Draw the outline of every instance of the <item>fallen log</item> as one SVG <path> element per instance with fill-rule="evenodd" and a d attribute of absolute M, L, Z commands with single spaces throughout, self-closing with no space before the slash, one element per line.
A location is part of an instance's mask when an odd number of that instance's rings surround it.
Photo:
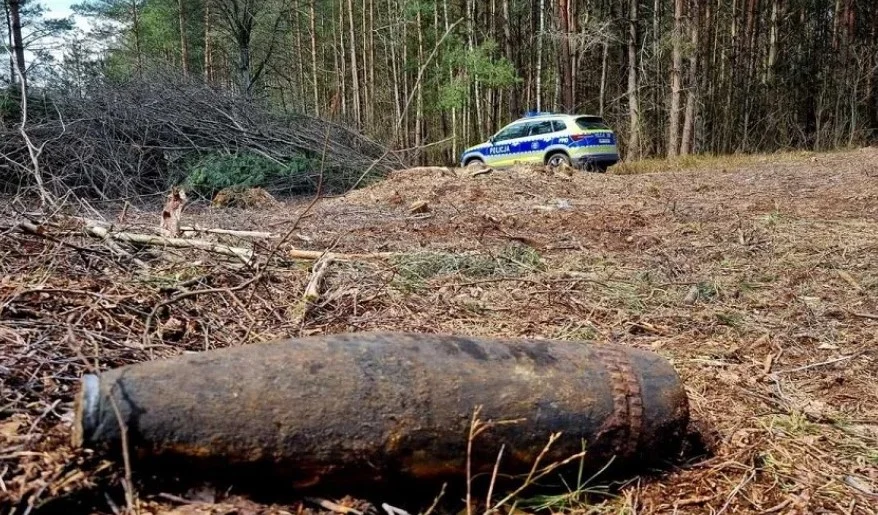
<path fill-rule="evenodd" d="M 213 228 L 207 228 L 196 226 L 184 226 L 180 228 L 183 233 L 192 232 L 199 232 L 213 234 L 217 234 L 234 236 L 242 238 L 267 239 L 280 239 L 281 235 L 268 232 L 240 230 L 236 230 Z"/>
<path fill-rule="evenodd" d="M 97 238 L 108 239 L 130 243 L 137 243 L 150 246 L 184 248 L 193 248 L 233 257 L 240 259 L 249 265 L 254 257 L 253 251 L 249 249 L 228 246 L 202 240 L 163 237 L 154 235 L 125 232 L 111 232 L 107 227 L 95 225 L 85 227 L 86 233 Z"/>
<path fill-rule="evenodd" d="M 420 481 L 460 479 L 471 465 L 472 474 L 491 474 L 502 446 L 501 474 L 527 473 L 539 456 L 543 466 L 581 454 L 584 445 L 583 470 L 597 470 L 612 462 L 615 467 L 643 468 L 678 453 L 688 421 L 688 399 L 674 367 L 653 353 L 617 345 L 516 339 L 496 340 L 423 334 L 357 333 L 299 339 L 223 349 L 133 365 L 83 377 L 76 401 L 73 444 L 117 453 L 122 446 L 119 419 L 127 429 L 132 454 L 144 463 L 169 458 L 180 464 L 208 464 L 202 470 L 233 470 L 240 465 L 250 472 L 235 477 L 289 478 L 298 486 L 371 482 L 403 477 Z M 495 424 L 477 438 L 468 457 L 468 433 L 477 407 L 482 421 L 517 421 Z M 546 443 L 556 433 L 561 434 L 546 452 Z"/>

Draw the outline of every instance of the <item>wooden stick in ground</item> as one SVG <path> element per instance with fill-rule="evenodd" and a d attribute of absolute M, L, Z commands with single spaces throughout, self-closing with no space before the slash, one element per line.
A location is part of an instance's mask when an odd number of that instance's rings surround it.
<path fill-rule="evenodd" d="M 162 211 L 161 230 L 165 236 L 176 238 L 181 235 L 181 231 L 180 224 L 182 215 L 182 211 L 186 202 L 186 196 L 184 190 L 174 187 L 169 195 Z"/>
<path fill-rule="evenodd" d="M 87 226 L 85 230 L 87 234 L 99 238 L 160 247 L 193 248 L 233 257 L 240 259 L 250 265 L 254 258 L 253 250 L 228 246 L 202 240 L 183 239 L 125 232 L 110 232 L 106 227 L 94 226 Z"/>
<path fill-rule="evenodd" d="M 311 277 L 306 288 L 305 293 L 303 298 L 306 303 L 311 304 L 317 302 L 320 298 L 320 288 L 329 266 L 331 259 L 327 258 L 321 258 L 314 265 Z"/>

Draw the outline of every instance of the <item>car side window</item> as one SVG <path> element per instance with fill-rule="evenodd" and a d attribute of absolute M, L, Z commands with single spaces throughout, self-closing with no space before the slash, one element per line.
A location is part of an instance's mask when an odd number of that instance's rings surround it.
<path fill-rule="evenodd" d="M 500 142 L 523 137 L 527 136 L 528 131 L 530 124 L 518 124 L 507 128 L 498 133 L 494 138 L 495 142 Z"/>
<path fill-rule="evenodd" d="M 563 121 L 559 120 L 555 120 L 551 123 L 553 123 L 554 131 L 556 132 L 560 132 L 566 130 L 566 125 Z"/>
<path fill-rule="evenodd" d="M 550 120 L 551 121 L 546 121 L 538 122 L 531 124 L 531 127 L 529 135 L 531 136 L 535 136 L 547 134 L 554 132 L 554 122 Z"/>

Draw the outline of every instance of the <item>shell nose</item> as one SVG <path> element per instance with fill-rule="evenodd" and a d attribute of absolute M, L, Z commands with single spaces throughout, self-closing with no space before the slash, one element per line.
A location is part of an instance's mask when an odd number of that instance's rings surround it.
<path fill-rule="evenodd" d="M 99 376 L 92 374 L 85 374 L 81 379 L 81 386 L 80 391 L 75 400 L 75 404 L 74 425 L 72 435 L 72 444 L 76 447 L 80 447 L 90 440 L 94 432 L 98 418 L 97 411 L 100 383 Z"/>

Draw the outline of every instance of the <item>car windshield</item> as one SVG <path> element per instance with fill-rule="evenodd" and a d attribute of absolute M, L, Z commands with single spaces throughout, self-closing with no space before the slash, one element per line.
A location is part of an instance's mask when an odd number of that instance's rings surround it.
<path fill-rule="evenodd" d="M 611 128 L 599 117 L 590 117 L 585 116 L 576 118 L 576 123 L 578 127 L 584 130 L 608 130 Z"/>

